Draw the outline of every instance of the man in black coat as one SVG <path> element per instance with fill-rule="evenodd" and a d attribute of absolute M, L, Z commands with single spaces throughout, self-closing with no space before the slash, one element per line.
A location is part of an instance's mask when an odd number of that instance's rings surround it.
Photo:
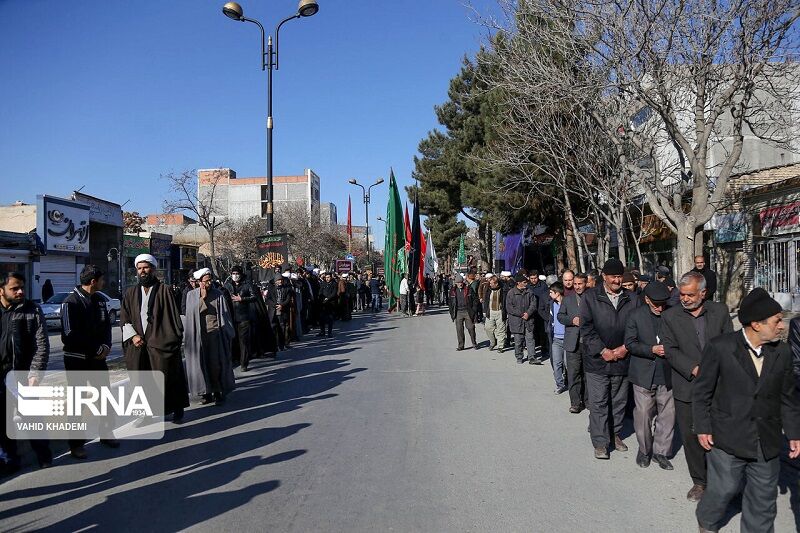
<path fill-rule="evenodd" d="M 568 412 L 575 414 L 580 413 L 584 408 L 587 401 L 581 348 L 580 343 L 580 307 L 586 287 L 587 275 L 583 273 L 579 273 L 574 276 L 573 284 L 574 292 L 565 296 L 556 318 L 565 326 L 564 344 L 567 372 L 567 383 L 571 405 Z"/>
<path fill-rule="evenodd" d="M 627 447 L 620 437 L 628 395 L 629 384 L 627 378 L 629 359 L 625 343 L 625 325 L 633 311 L 641 304 L 637 296 L 621 287 L 624 266 L 620 260 L 612 258 L 605 262 L 602 272 L 603 283 L 586 292 L 580 310 L 580 333 L 582 341 L 590 415 L 590 431 L 595 457 L 599 459 L 609 459 L 610 428 L 614 441 L 616 451 L 627 451 Z M 609 421 L 609 404 L 612 417 Z"/>
<path fill-rule="evenodd" d="M 712 301 L 713 301 L 717 290 L 717 274 L 706 266 L 706 261 L 703 255 L 697 255 L 694 259 L 695 268 L 690 271 L 702 274 L 706 280 L 706 299 Z"/>
<path fill-rule="evenodd" d="M 236 324 L 238 337 L 241 371 L 248 371 L 253 345 L 252 333 L 254 329 L 253 324 L 256 318 L 255 309 L 257 297 L 254 289 L 245 277 L 241 266 L 234 266 L 231 270 L 231 278 L 224 285 L 230 294 L 233 307 L 233 313 Z"/>
<path fill-rule="evenodd" d="M 722 304 L 705 300 L 705 279 L 700 273 L 688 272 L 682 276 L 676 289 L 680 295 L 680 305 L 668 309 L 662 315 L 662 342 L 665 352 L 665 356 L 672 370 L 671 375 L 677 422 L 680 431 L 689 472 L 694 484 L 687 494 L 689 501 L 699 501 L 706 486 L 706 477 L 705 454 L 694 435 L 692 419 L 692 393 L 693 383 L 698 374 L 702 353 L 709 340 L 734 330 L 727 306 Z"/>
<path fill-rule="evenodd" d="M 799 389 L 800 387 L 800 317 L 795 317 L 790 321 L 789 344 L 792 350 L 793 370 Z"/>
<path fill-rule="evenodd" d="M 455 285 L 450 289 L 449 300 L 449 311 L 451 318 L 455 324 L 458 345 L 457 350 L 459 351 L 464 349 L 465 340 L 464 331 L 464 325 L 466 327 L 471 339 L 472 343 L 474 349 L 478 349 L 475 330 L 475 322 L 477 314 L 476 297 L 470 286 L 466 284 L 464 278 L 457 272 L 454 276 Z"/>
<path fill-rule="evenodd" d="M 763 289 L 757 287 L 743 299 L 738 314 L 744 330 L 726 334 L 713 339 L 706 345 L 693 392 L 693 411 L 695 428 L 700 445 L 707 451 L 708 485 L 696 511 L 700 531 L 717 531 L 726 513 L 728 503 L 739 492 L 742 481 L 746 479 L 742 502 L 741 531 L 747 533 L 774 531 L 777 490 L 780 467 L 779 457 L 784 441 L 783 432 L 789 440 L 789 458 L 800 457 L 800 400 L 797 395 L 792 368 L 792 358 L 789 346 L 778 340 L 784 328 L 781 306 Z"/>
<path fill-rule="evenodd" d="M 544 360 L 550 352 L 546 323 L 549 317 L 549 305 L 550 301 L 548 288 L 545 282 L 541 279 L 537 270 L 531 270 L 528 274 L 528 278 L 529 284 L 528 289 L 533 295 L 536 301 L 536 312 L 533 317 L 533 321 L 534 338 L 536 346 L 536 351 L 541 353 L 534 359 L 529 359 L 529 364 L 537 364 Z"/>
<path fill-rule="evenodd" d="M 639 447 L 636 462 L 641 467 L 647 467 L 654 458 L 662 469 L 670 470 L 674 469 L 667 457 L 671 454 L 675 420 L 675 410 L 670 377 L 671 370 L 664 357 L 664 347 L 661 343 L 661 314 L 666 308 L 669 292 L 666 286 L 660 282 L 651 282 L 644 289 L 645 305 L 638 308 L 631 316 L 626 325 L 625 344 L 631 356 L 627 379 L 632 383 L 635 403 L 634 416 L 634 427 Z"/>

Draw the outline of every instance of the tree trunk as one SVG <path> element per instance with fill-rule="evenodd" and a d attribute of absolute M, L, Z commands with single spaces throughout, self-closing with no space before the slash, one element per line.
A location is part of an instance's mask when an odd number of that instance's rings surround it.
<path fill-rule="evenodd" d="M 564 205 L 565 213 L 568 223 L 566 227 L 567 255 L 569 264 L 571 269 L 577 268 L 578 263 L 576 260 L 576 250 L 580 266 L 580 272 L 586 272 L 583 254 L 580 249 L 575 250 L 583 243 L 585 247 L 584 239 L 577 226 L 571 206 L 571 202 L 568 194 L 566 188 L 562 188 L 562 192 L 564 199 Z"/>
<path fill-rule="evenodd" d="M 625 229 L 624 219 L 621 213 L 618 213 L 614 215 L 616 234 L 617 232 L 617 242 L 618 257 L 627 268 L 626 232 Z"/>
<path fill-rule="evenodd" d="M 685 273 L 689 271 L 694 267 L 693 263 L 695 252 L 695 229 L 691 223 L 687 222 L 683 227 L 679 227 L 679 231 L 677 235 L 677 243 L 676 250 L 677 250 L 674 267 L 675 275 L 679 278 Z"/>

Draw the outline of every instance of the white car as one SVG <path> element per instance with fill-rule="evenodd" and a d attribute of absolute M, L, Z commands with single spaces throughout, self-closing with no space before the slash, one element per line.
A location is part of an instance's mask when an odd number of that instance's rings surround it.
<path fill-rule="evenodd" d="M 47 322 L 48 330 L 61 330 L 61 306 L 64 301 L 71 292 L 61 292 L 55 294 L 45 302 L 41 306 Z M 112 298 L 100 290 L 98 294 L 105 300 L 109 315 L 112 325 L 116 323 L 120 313 L 121 305 L 120 299 Z"/>

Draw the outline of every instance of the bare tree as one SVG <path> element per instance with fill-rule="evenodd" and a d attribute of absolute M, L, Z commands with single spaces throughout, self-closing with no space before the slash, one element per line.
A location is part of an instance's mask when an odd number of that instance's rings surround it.
<path fill-rule="evenodd" d="M 216 249 L 218 260 L 222 263 L 224 270 L 229 271 L 235 265 L 243 264 L 248 261 L 253 261 L 257 260 L 256 238 L 264 234 L 264 220 L 260 217 L 252 217 L 244 220 L 229 220 L 224 227 L 218 230 L 216 241 Z"/>
<path fill-rule="evenodd" d="M 792 149 L 799 71 L 796 64 L 799 43 L 796 25 L 800 10 L 797 0 L 740 0 L 736 2 L 653 0 L 501 0 L 506 19 L 486 22 L 510 35 L 498 51 L 506 79 L 514 82 L 517 91 L 536 98 L 544 107 L 565 106 L 582 110 L 594 120 L 605 139 L 616 147 L 618 164 L 646 198 L 651 209 L 677 237 L 676 264 L 680 273 L 691 268 L 692 256 L 703 247 L 697 232 L 719 210 L 731 174 L 740 163 L 746 136 L 754 136 Z"/>
<path fill-rule="evenodd" d="M 171 173 L 160 176 L 169 183 L 169 190 L 171 197 L 164 200 L 163 208 L 166 213 L 188 212 L 192 213 L 198 224 L 208 233 L 209 239 L 211 265 L 215 276 L 219 276 L 217 261 L 217 231 L 225 222 L 218 201 L 219 185 L 227 176 L 222 170 L 209 173 L 204 175 L 203 182 L 204 187 L 201 195 L 196 169 L 179 173 Z"/>

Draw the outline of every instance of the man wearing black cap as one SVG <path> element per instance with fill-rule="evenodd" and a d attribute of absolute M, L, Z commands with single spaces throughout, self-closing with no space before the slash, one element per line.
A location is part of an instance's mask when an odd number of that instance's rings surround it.
<path fill-rule="evenodd" d="M 662 316 L 662 341 L 665 351 L 665 356 L 672 370 L 671 375 L 677 422 L 681 435 L 688 468 L 694 484 L 686 495 L 690 501 L 699 501 L 706 487 L 706 476 L 705 453 L 695 437 L 692 420 L 692 389 L 699 370 L 701 355 L 710 340 L 720 335 L 733 331 L 733 326 L 727 307 L 720 303 L 705 300 L 705 279 L 700 273 L 688 272 L 681 277 L 678 286 L 680 297 L 680 305 L 668 309 Z"/>
<path fill-rule="evenodd" d="M 796 392 L 789 346 L 778 340 L 784 328 L 781 306 L 763 289 L 757 287 L 743 299 L 738 314 L 744 329 L 713 338 L 705 348 L 693 392 L 693 411 L 695 428 L 700 445 L 707 451 L 708 485 L 696 511 L 700 531 L 718 531 L 729 502 L 739 491 L 742 481 L 746 479 L 742 501 L 741 532 L 774 532 L 778 478 L 780 470 L 779 456 L 783 443 L 783 432 L 789 440 L 789 458 L 800 457 L 800 402 Z"/>
<path fill-rule="evenodd" d="M 584 349 L 584 364 L 590 414 L 590 433 L 596 459 L 609 459 L 610 428 L 613 434 L 616 451 L 628 451 L 620 436 L 628 394 L 628 351 L 625 345 L 625 325 L 633 311 L 639 306 L 640 302 L 636 296 L 621 287 L 624 267 L 620 260 L 611 258 L 605 262 L 602 272 L 603 283 L 586 292 L 580 310 L 580 333 Z M 609 421 L 609 404 L 612 418 Z"/>
<path fill-rule="evenodd" d="M 653 458 L 662 469 L 670 470 L 674 469 L 668 458 L 671 453 L 675 419 L 674 401 L 671 389 L 670 368 L 664 357 L 664 348 L 661 342 L 661 315 L 664 310 L 670 293 L 662 282 L 650 282 L 644 290 L 645 305 L 641 306 L 632 313 L 626 325 L 625 344 L 631 355 L 628 378 L 632 385 L 635 403 L 634 416 L 634 427 L 639 447 L 636 462 L 641 467 L 648 467 Z"/>

